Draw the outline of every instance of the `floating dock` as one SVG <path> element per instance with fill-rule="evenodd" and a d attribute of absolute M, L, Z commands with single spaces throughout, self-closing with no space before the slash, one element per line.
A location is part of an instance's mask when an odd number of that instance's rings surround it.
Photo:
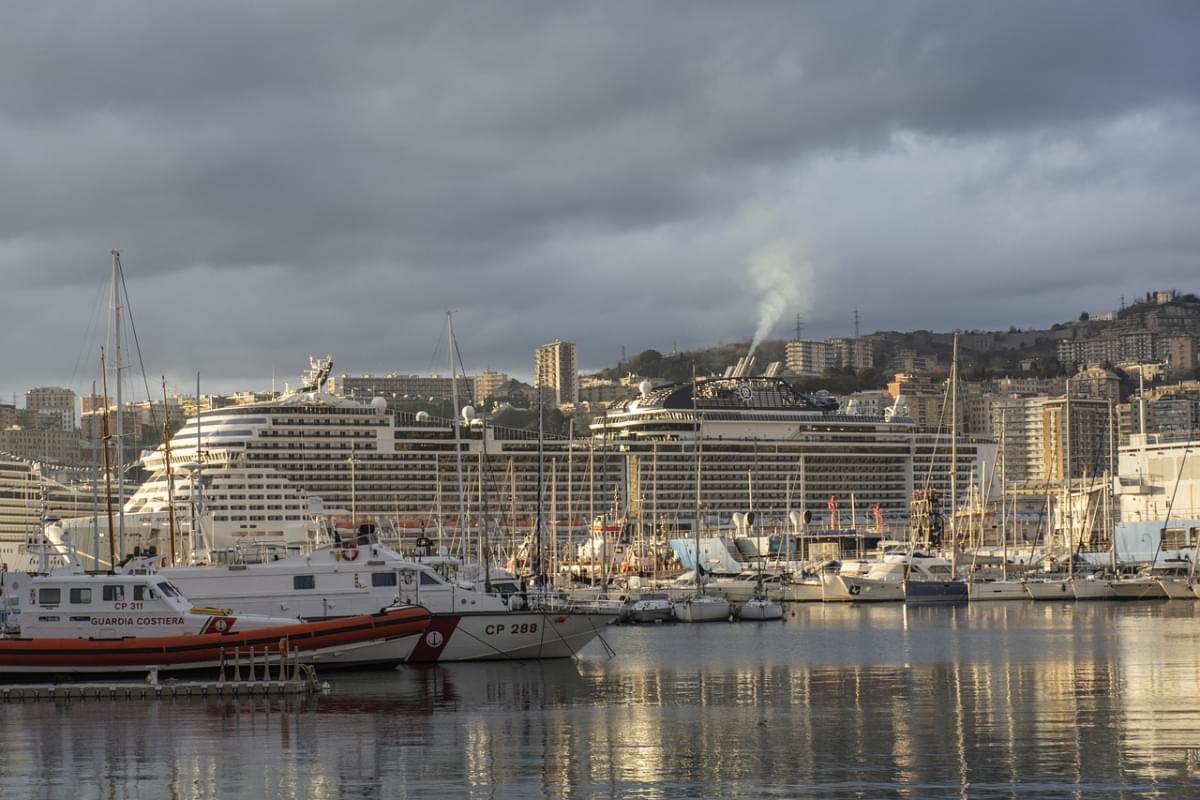
<path fill-rule="evenodd" d="M 226 663 L 222 663 L 218 677 L 213 680 L 198 681 L 171 679 L 160 681 L 157 668 L 149 667 L 143 682 L 122 681 L 92 682 L 74 681 L 50 684 L 18 684 L 0 685 L 0 702 L 95 700 L 218 699 L 309 696 L 327 690 L 327 685 L 320 682 L 312 665 L 302 664 L 296 659 L 283 658 L 271 664 L 264 653 L 261 663 L 251 654 L 249 663 L 242 665 L 239 658 L 232 665 L 232 679 L 226 679 Z"/>

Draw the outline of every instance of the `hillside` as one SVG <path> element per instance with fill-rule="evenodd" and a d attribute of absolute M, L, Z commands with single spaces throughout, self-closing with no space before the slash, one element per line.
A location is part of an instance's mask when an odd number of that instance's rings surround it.
<path fill-rule="evenodd" d="M 1049 328 L 1024 330 L 1011 326 L 1007 331 L 959 331 L 959 356 L 963 379 L 974 380 L 1023 374 L 1039 377 L 1051 377 L 1067 373 L 1057 356 L 1059 341 L 1109 337 L 1134 332 L 1165 333 L 1200 336 L 1200 299 L 1195 295 L 1170 292 L 1149 293 L 1117 312 L 1096 319 L 1084 311 L 1077 319 L 1053 324 Z M 861 337 L 872 344 L 875 368 L 870 370 L 827 370 L 823 375 L 795 379 L 799 388 L 808 391 L 824 388 L 839 393 L 881 387 L 890 373 L 904 369 L 905 356 L 935 360 L 930 369 L 935 375 L 948 373 L 952 355 L 954 332 L 912 331 L 878 331 Z M 649 349 L 595 375 L 616 380 L 629 374 L 673 381 L 690 380 L 694 368 L 701 375 L 719 374 L 748 352 L 748 340 L 668 355 Z M 785 362 L 786 340 L 764 340 L 757 350 L 755 371 L 762 371 L 772 361 Z"/>

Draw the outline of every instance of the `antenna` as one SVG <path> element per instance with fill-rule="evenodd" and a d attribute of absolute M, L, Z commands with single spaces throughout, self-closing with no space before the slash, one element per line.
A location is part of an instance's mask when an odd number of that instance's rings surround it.
<path fill-rule="evenodd" d="M 856 339 L 860 338 L 860 317 L 859 310 L 856 306 L 853 311 L 853 320 L 854 338 Z"/>
<path fill-rule="evenodd" d="M 801 315 L 797 313 L 795 316 L 795 341 L 802 341 L 802 335 L 803 325 Z"/>
<path fill-rule="evenodd" d="M 625 363 L 627 359 L 626 354 L 626 349 L 625 345 L 621 345 L 621 364 Z"/>

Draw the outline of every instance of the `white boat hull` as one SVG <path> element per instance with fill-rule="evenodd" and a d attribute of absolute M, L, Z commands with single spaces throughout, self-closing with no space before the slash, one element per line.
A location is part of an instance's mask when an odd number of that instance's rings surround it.
<path fill-rule="evenodd" d="M 767 592 L 768 598 L 779 602 L 821 602 L 824 598 L 824 586 L 822 581 L 817 579 L 807 581 L 783 584 L 769 588 Z"/>
<path fill-rule="evenodd" d="M 1067 579 L 1053 579 L 1049 580 L 1027 580 L 1024 585 L 1029 597 L 1037 601 L 1075 600 L 1075 596 L 1072 589 L 1071 582 Z"/>
<path fill-rule="evenodd" d="M 1076 600 L 1114 600 L 1115 595 L 1107 580 L 1099 579 L 1077 579 L 1072 582 L 1072 587 Z"/>
<path fill-rule="evenodd" d="M 783 609 L 781 605 L 772 601 L 750 601 L 734 608 L 734 616 L 740 620 L 751 621 L 758 621 L 779 620 L 783 618 Z"/>
<path fill-rule="evenodd" d="M 723 598 L 708 597 L 704 598 L 692 598 L 673 602 L 673 609 L 676 617 L 679 621 L 692 623 L 725 621 L 729 619 L 730 613 L 730 604 Z"/>
<path fill-rule="evenodd" d="M 1136 579 L 1110 581 L 1109 585 L 1115 599 L 1124 600 L 1161 600 L 1167 598 L 1167 594 L 1155 580 L 1150 578 L 1134 578 Z"/>
<path fill-rule="evenodd" d="M 1187 578 L 1179 577 L 1161 577 L 1156 579 L 1160 587 L 1169 599 L 1179 599 L 1194 600 L 1196 597 Z"/>
<path fill-rule="evenodd" d="M 410 663 L 421 663 L 482 660 L 562 658 L 571 657 L 598 636 L 616 616 L 612 614 L 563 613 L 530 611 L 525 612 L 491 613 L 434 614 L 429 626 L 406 660 Z"/>
<path fill-rule="evenodd" d="M 897 602 L 906 600 L 903 583 L 896 581 L 885 581 L 870 579 L 864 577 L 833 574 L 822 575 L 823 591 L 823 601 L 828 602 Z"/>
<path fill-rule="evenodd" d="M 630 620 L 636 623 L 649 623 L 670 621 L 674 619 L 674 612 L 669 601 L 656 601 L 652 603 L 643 601 L 633 604 L 629 614 Z"/>
<path fill-rule="evenodd" d="M 1030 597 L 1023 582 L 1016 580 L 997 580 L 995 581 L 981 581 L 971 582 L 968 586 L 969 601 L 979 601 L 1026 600 Z"/>

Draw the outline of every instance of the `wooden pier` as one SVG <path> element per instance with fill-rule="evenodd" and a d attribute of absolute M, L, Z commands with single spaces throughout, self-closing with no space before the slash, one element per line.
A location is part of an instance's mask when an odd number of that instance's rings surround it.
<path fill-rule="evenodd" d="M 300 663 L 294 652 L 275 657 L 264 650 L 261 655 L 252 651 L 246 654 L 248 660 L 243 664 L 241 651 L 235 651 L 232 661 L 227 661 L 224 652 L 216 680 L 193 681 L 170 678 L 160 681 L 157 667 L 148 665 L 146 679 L 142 682 L 124 681 L 87 682 L 76 681 L 48 684 L 29 683 L 0 685 L 0 702 L 95 700 L 217 699 L 309 696 L 327 690 L 327 685 L 320 682 L 312 665 Z"/>

